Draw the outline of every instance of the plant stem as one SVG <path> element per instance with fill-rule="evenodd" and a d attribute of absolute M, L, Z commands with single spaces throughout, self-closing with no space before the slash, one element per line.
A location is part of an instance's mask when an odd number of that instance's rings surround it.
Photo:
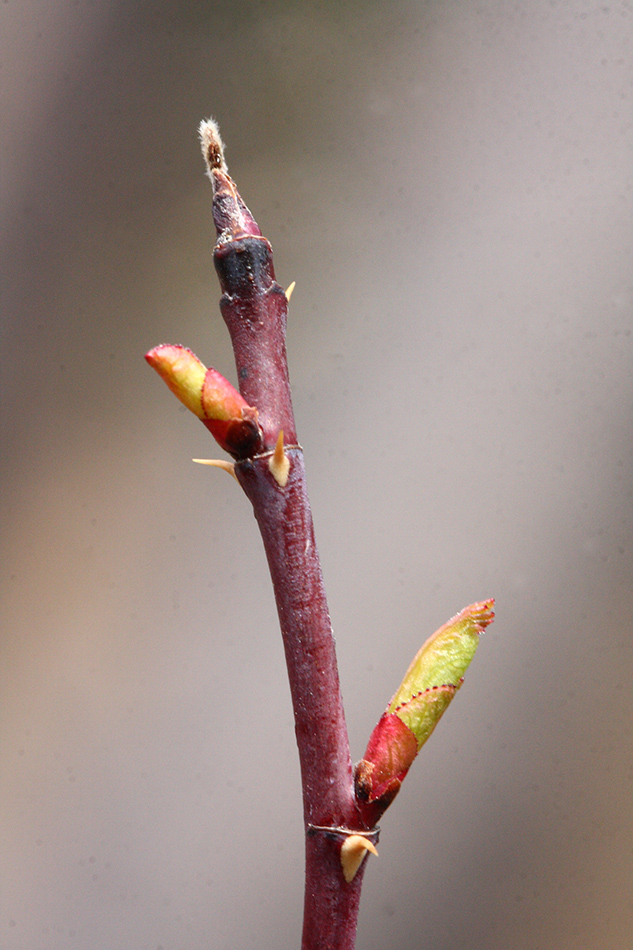
<path fill-rule="evenodd" d="M 264 543 L 274 589 L 282 633 L 290 683 L 302 777 L 304 817 L 306 826 L 306 883 L 302 950 L 351 950 L 354 945 L 362 869 L 349 885 L 343 878 L 340 857 L 343 835 L 316 829 L 341 827 L 352 830 L 363 830 L 354 801 L 350 754 L 339 684 L 334 643 L 313 530 L 301 449 L 287 449 L 291 464 L 289 480 L 283 491 L 273 482 L 266 457 L 237 463 L 235 473 L 252 503 Z"/>
<path fill-rule="evenodd" d="M 287 296 L 275 280 L 271 249 L 227 173 L 216 128 L 204 123 L 200 133 L 214 191 L 213 212 L 218 238 L 213 254 L 223 294 L 220 307 L 232 339 L 241 394 L 258 412 L 262 440 L 255 455 L 237 460 L 234 472 L 252 504 L 262 536 L 274 588 L 289 676 L 301 770 L 306 838 L 306 881 L 302 950 L 353 950 L 363 870 L 363 865 L 349 884 L 342 873 L 341 846 L 350 833 L 372 830 L 362 819 L 355 802 L 349 744 L 340 690 L 334 642 L 308 500 L 302 449 L 297 445 L 285 348 Z M 287 481 L 277 478 L 270 468 L 280 431 L 289 468 Z"/>
<path fill-rule="evenodd" d="M 306 490 L 302 451 L 295 447 L 286 451 L 291 463 L 289 480 L 283 491 L 276 485 L 268 469 L 269 456 L 241 462 L 236 465 L 236 474 L 253 505 L 264 543 L 276 599 L 288 668 L 302 771 L 305 818 L 310 824 L 322 826 L 351 820 L 352 781 L 350 755 L 340 692 L 334 645 Z"/>
<path fill-rule="evenodd" d="M 201 146 L 213 187 L 213 215 L 217 236 L 213 257 L 222 290 L 220 308 L 232 339 L 240 390 L 181 345 L 165 344 L 153 348 L 144 356 L 183 404 L 198 417 L 235 461 L 200 460 L 229 470 L 237 479 L 252 504 L 261 533 L 274 588 L 289 677 L 301 771 L 306 841 L 306 864 L 303 950 L 350 950 L 354 948 L 361 888 L 367 851 L 377 854 L 378 820 L 394 799 L 411 765 L 460 686 L 484 631 L 494 618 L 494 598 L 472 604 L 452 618 L 422 645 L 371 735 L 364 756 L 352 771 L 333 637 L 307 492 L 302 448 L 297 442 L 286 354 L 287 293 L 276 283 L 271 248 L 228 175 L 217 125 L 209 119 L 200 125 Z"/>

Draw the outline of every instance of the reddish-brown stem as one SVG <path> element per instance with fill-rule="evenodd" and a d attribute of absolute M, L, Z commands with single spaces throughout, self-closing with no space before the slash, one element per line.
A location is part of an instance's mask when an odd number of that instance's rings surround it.
<path fill-rule="evenodd" d="M 353 820 L 351 763 L 340 692 L 334 645 L 306 490 L 302 451 L 298 448 L 285 450 L 291 466 L 288 481 L 283 489 L 277 485 L 269 470 L 270 455 L 240 462 L 236 467 L 237 477 L 251 501 L 264 543 L 275 594 L 284 644 L 295 716 L 295 726 L 301 761 L 306 822 L 320 826 L 345 823 Z"/>
<path fill-rule="evenodd" d="M 355 806 L 348 738 L 341 699 L 334 644 L 306 489 L 302 451 L 298 448 L 286 450 L 291 463 L 288 482 L 282 491 L 270 474 L 267 456 L 237 463 L 236 473 L 253 506 L 263 539 L 274 588 L 288 668 L 302 776 L 304 814 L 306 826 L 306 879 L 303 950 L 351 950 L 354 945 L 362 869 L 348 885 L 343 877 L 339 851 L 345 836 L 322 829 L 340 827 L 352 830 L 364 830 Z"/>
<path fill-rule="evenodd" d="M 257 410 L 262 439 L 256 454 L 236 461 L 235 474 L 252 504 L 263 539 L 276 599 L 288 670 L 301 768 L 306 836 L 306 879 L 303 950 L 353 950 L 363 867 L 349 883 L 344 879 L 341 861 L 341 846 L 350 832 L 371 830 L 359 813 L 354 794 L 349 744 L 341 697 L 334 642 L 308 500 L 302 449 L 297 445 L 285 349 L 287 302 L 283 289 L 276 283 L 271 250 L 220 162 L 209 161 L 214 192 L 214 219 L 219 237 L 213 255 L 223 294 L 220 307 L 232 339 L 241 394 Z M 276 478 L 270 462 L 281 431 L 289 467 L 287 480 Z"/>

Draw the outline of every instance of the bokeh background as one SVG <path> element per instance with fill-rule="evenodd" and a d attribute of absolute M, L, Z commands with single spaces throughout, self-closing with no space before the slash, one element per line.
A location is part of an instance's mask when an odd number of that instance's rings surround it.
<path fill-rule="evenodd" d="M 421 641 L 463 605 L 494 594 L 498 610 L 460 694 L 382 821 L 380 856 L 367 870 L 359 927 L 358 950 L 403 946 L 425 950 L 624 950 L 632 933 L 633 338 L 633 8 L 630 2 L 455 0 L 296 3 L 11 1 L 3 4 L 2 527 L 2 899 L 0 945 L 8 950 L 210 950 L 299 946 L 303 850 L 298 767 L 280 638 L 264 557 L 248 503 L 225 474 L 190 464 L 191 457 L 217 455 L 216 445 L 143 362 L 142 353 L 159 342 L 182 342 L 234 379 L 212 260 L 211 194 L 196 141 L 197 122 L 211 113 L 221 122 L 231 172 L 273 246 L 279 282 L 295 281 L 288 342 L 295 405 L 337 642 L 353 755 L 359 758 L 372 728 Z"/>

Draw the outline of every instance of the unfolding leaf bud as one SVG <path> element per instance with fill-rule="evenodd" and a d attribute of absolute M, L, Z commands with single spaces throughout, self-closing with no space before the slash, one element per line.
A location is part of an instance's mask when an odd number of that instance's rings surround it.
<path fill-rule="evenodd" d="M 191 350 L 180 345 L 163 344 L 152 349 L 144 356 L 148 363 L 154 368 L 177 398 L 200 419 L 205 419 L 205 413 L 202 407 L 201 395 L 207 369 Z"/>
<path fill-rule="evenodd" d="M 156 370 L 179 400 L 198 417 L 214 436 L 220 446 L 236 458 L 242 458 L 257 451 L 261 439 L 257 410 L 249 405 L 231 383 L 213 368 L 208 368 L 188 349 L 179 345 L 161 345 L 150 350 L 145 357 L 148 363 Z"/>
<path fill-rule="evenodd" d="M 355 787 L 358 800 L 363 803 L 375 803 L 375 814 L 380 815 L 395 797 L 406 774 L 421 747 L 429 737 L 463 681 L 463 676 L 475 653 L 481 634 L 494 618 L 494 600 L 489 600 L 469 606 L 438 630 L 422 647 L 412 662 L 402 682 L 371 735 L 365 754 L 355 768 Z"/>

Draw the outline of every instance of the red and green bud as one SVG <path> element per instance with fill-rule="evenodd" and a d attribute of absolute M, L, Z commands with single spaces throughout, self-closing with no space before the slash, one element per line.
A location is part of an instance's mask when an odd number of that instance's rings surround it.
<path fill-rule="evenodd" d="M 152 349 L 144 357 L 158 373 L 178 399 L 203 422 L 223 449 L 236 458 L 243 458 L 257 451 L 261 439 L 257 410 L 249 405 L 231 383 L 213 368 L 207 368 L 188 348 L 178 345 L 162 345 Z"/>
<path fill-rule="evenodd" d="M 429 737 L 463 681 L 463 677 L 476 651 L 481 634 L 494 618 L 494 600 L 489 600 L 469 606 L 443 626 L 424 644 L 412 662 L 402 682 L 371 735 L 364 757 L 356 766 L 355 775 L 356 795 L 361 803 L 375 803 L 376 818 L 386 809 L 396 795 L 407 772 L 420 749 Z"/>

